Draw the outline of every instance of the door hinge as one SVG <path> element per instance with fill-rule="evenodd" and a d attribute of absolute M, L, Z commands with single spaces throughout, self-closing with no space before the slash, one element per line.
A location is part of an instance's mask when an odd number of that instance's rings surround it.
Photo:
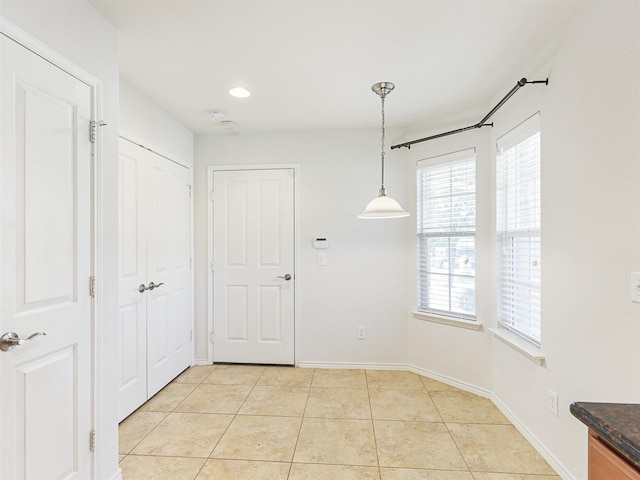
<path fill-rule="evenodd" d="M 215 342 L 215 339 L 214 332 L 211 332 L 210 335 L 210 342 L 213 343 Z"/>
<path fill-rule="evenodd" d="M 193 185 L 187 185 L 188 187 L 189 197 L 193 197 L 192 196 Z"/>
<path fill-rule="evenodd" d="M 190 341 L 193 341 L 193 332 L 191 329 L 190 334 Z"/>
<path fill-rule="evenodd" d="M 190 257 L 189 262 L 189 268 L 191 269 L 193 265 L 193 261 L 192 257 Z"/>
<path fill-rule="evenodd" d="M 210 266 L 211 271 L 214 272 L 214 263 L 215 262 L 211 261 Z"/>
<path fill-rule="evenodd" d="M 213 189 L 210 193 L 211 201 L 213 202 L 215 200 L 214 196 L 214 192 Z"/>
<path fill-rule="evenodd" d="M 90 431 L 89 438 L 89 445 L 90 451 L 94 452 L 96 447 L 96 434 L 95 429 L 92 428 Z"/>
<path fill-rule="evenodd" d="M 90 130 L 89 134 L 91 143 L 96 143 L 97 133 L 97 127 L 100 127 L 108 125 L 105 122 L 101 121 L 91 121 L 90 124 Z"/>
<path fill-rule="evenodd" d="M 95 276 L 91 276 L 89 280 L 89 285 L 90 295 L 91 297 L 95 297 L 96 289 L 96 278 Z"/>

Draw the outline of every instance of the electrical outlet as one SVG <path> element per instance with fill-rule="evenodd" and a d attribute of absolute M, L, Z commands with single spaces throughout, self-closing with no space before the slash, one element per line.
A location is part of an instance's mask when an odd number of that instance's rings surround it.
<path fill-rule="evenodd" d="M 366 339 L 365 328 L 365 326 L 358 326 L 357 329 L 357 338 L 358 340 L 362 340 Z"/>
<path fill-rule="evenodd" d="M 552 390 L 548 389 L 548 409 L 551 414 L 557 417 L 558 415 L 558 397 L 557 393 Z"/>

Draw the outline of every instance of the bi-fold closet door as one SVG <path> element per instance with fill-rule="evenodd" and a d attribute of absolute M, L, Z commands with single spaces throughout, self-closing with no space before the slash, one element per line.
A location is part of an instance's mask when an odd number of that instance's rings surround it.
<path fill-rule="evenodd" d="M 122 138 L 120 142 L 119 265 L 119 306 L 118 325 L 119 393 L 118 400 L 119 420 L 124 419 L 192 363 L 192 321 L 191 218 L 190 173 L 189 169 Z"/>

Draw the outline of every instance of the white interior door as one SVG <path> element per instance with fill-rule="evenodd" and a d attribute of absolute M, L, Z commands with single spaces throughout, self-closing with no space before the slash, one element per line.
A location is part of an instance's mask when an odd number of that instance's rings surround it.
<path fill-rule="evenodd" d="M 147 152 L 149 157 L 146 198 L 147 242 L 147 287 L 152 283 L 159 286 L 145 292 L 147 303 L 147 349 L 148 396 L 151 397 L 191 364 L 192 356 L 191 340 L 192 324 L 191 291 L 190 224 L 190 181 L 188 169 L 151 152 Z"/>
<path fill-rule="evenodd" d="M 92 426 L 92 302 L 89 288 L 92 271 L 92 159 L 89 137 L 92 88 L 0 34 L 1 159 L 0 170 L 0 262 L 1 266 L 0 335 L 13 331 L 23 339 L 39 332 L 45 333 L 7 351 L 0 351 L 0 412 L 1 478 L 6 479 L 92 479 L 89 437 Z"/>
<path fill-rule="evenodd" d="M 145 402 L 192 363 L 192 304 L 190 228 L 191 208 L 189 183 L 190 174 L 188 169 L 125 139 L 120 139 L 120 261 L 118 337 L 119 379 L 119 420 L 123 419 Z"/>
<path fill-rule="evenodd" d="M 294 267 L 294 170 L 289 168 L 262 170 L 215 171 L 213 175 L 213 304 L 214 362 L 278 364 L 294 364 L 294 296 L 295 290 Z"/>
<path fill-rule="evenodd" d="M 119 226 L 119 300 L 117 357 L 119 361 L 119 377 L 118 410 L 119 420 L 123 419 L 147 401 L 147 311 L 146 290 L 140 291 L 140 285 L 146 286 L 147 280 L 146 239 L 145 176 L 147 164 L 143 149 L 128 141 L 120 139 L 119 150 L 120 171 L 119 196 Z"/>

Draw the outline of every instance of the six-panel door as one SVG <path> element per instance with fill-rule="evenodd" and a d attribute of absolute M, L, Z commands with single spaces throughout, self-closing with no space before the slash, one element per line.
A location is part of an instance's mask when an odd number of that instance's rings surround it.
<path fill-rule="evenodd" d="M 9 350 L 0 352 L 0 413 L 1 477 L 8 479 L 91 479 L 92 475 L 89 437 L 92 425 L 92 300 L 90 294 L 90 278 L 92 274 L 92 158 L 89 134 L 92 98 L 92 88 L 4 36 L 0 35 L 1 158 L 0 173 L 0 261 L 1 267 L 0 334 L 14 332 L 24 340 L 38 331 L 45 333 Z"/>
<path fill-rule="evenodd" d="M 214 220 L 213 261 L 214 362 L 222 362 L 294 365 L 294 170 L 289 168 L 278 169 L 219 171 L 214 172 L 213 212 Z"/>

